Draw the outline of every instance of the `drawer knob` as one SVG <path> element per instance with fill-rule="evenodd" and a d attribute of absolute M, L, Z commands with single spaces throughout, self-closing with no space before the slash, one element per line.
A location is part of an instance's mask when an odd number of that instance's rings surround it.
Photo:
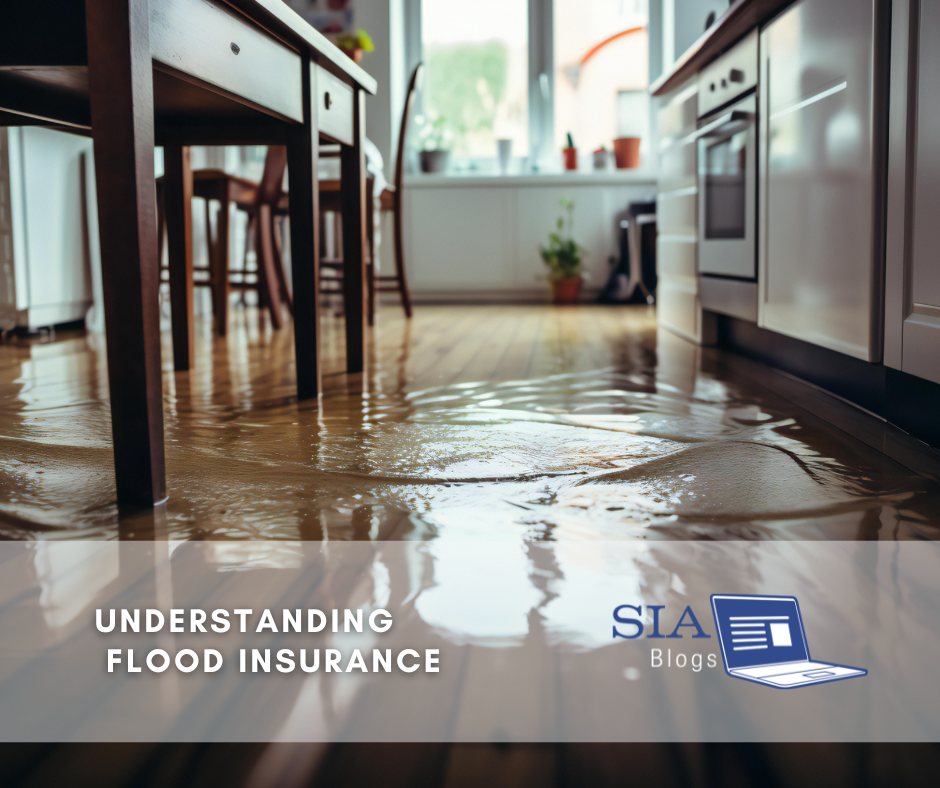
<path fill-rule="evenodd" d="M 236 55 L 238 55 L 240 51 L 240 47 L 234 42 L 233 41 L 230 45 L 231 51 Z"/>
<path fill-rule="evenodd" d="M 329 92 L 325 92 L 324 97 L 324 104 L 326 109 L 329 110 L 332 104 L 332 100 Z"/>

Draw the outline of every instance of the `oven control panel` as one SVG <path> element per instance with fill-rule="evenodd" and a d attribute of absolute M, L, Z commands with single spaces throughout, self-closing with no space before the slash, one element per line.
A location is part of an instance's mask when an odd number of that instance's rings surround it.
<path fill-rule="evenodd" d="M 699 73 L 698 84 L 698 116 L 702 117 L 727 104 L 756 86 L 758 81 L 758 31 L 755 29 L 731 49 L 706 67 Z"/>

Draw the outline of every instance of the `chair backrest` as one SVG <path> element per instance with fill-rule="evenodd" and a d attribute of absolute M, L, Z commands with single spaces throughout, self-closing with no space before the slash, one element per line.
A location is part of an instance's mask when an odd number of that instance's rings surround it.
<path fill-rule="evenodd" d="M 283 179 L 287 161 L 287 151 L 286 146 L 273 146 L 268 147 L 264 168 L 258 191 L 258 201 L 262 204 L 276 204 L 282 193 Z"/>
<path fill-rule="evenodd" d="M 410 113 L 419 84 L 422 77 L 424 68 L 423 63 L 419 63 L 412 73 L 410 78 L 400 126 L 396 159 L 394 182 L 397 198 L 399 200 L 402 193 L 402 181 L 406 148 L 406 139 Z"/>

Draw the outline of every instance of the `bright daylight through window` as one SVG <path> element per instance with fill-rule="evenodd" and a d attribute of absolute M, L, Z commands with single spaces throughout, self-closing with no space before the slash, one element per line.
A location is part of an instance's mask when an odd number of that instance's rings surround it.
<path fill-rule="evenodd" d="M 427 68 L 423 122 L 418 132 L 421 145 L 425 149 L 452 145 L 454 158 L 492 158 L 496 156 L 498 138 L 512 140 L 513 155 L 528 155 L 528 60 L 527 1 L 521 0 L 422 0 L 422 27 L 423 53 Z"/>
<path fill-rule="evenodd" d="M 589 152 L 603 147 L 609 150 L 617 137 L 640 137 L 644 154 L 649 134 L 647 0 L 557 0 L 544 6 L 553 18 L 541 21 L 526 0 L 422 0 L 422 50 L 428 73 L 421 116 L 417 119 L 419 147 L 425 150 L 449 149 L 453 169 L 489 168 L 499 156 L 516 161 L 510 172 L 521 168 L 557 170 L 561 167 L 561 151 L 570 132 L 585 166 L 590 166 Z M 546 61 L 539 61 L 539 52 L 548 53 Z"/>

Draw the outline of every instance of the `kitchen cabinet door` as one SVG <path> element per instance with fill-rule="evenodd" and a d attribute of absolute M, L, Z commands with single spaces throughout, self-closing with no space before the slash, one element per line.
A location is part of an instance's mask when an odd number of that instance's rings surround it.
<path fill-rule="evenodd" d="M 908 120 L 916 126 L 916 140 L 913 147 L 914 165 L 909 170 L 913 179 L 910 254 L 908 275 L 909 289 L 904 310 L 902 370 L 940 384 L 940 223 L 937 218 L 937 206 L 940 201 L 940 84 L 936 77 L 940 70 L 940 3 L 922 1 L 919 8 L 919 21 L 916 40 L 916 105 Z"/>
<path fill-rule="evenodd" d="M 885 25 L 881 0 L 802 0 L 768 25 L 761 35 L 761 141 L 759 251 L 759 323 L 762 327 L 869 361 L 881 360 L 883 259 L 883 183 L 885 100 L 882 75 L 886 73 Z"/>

